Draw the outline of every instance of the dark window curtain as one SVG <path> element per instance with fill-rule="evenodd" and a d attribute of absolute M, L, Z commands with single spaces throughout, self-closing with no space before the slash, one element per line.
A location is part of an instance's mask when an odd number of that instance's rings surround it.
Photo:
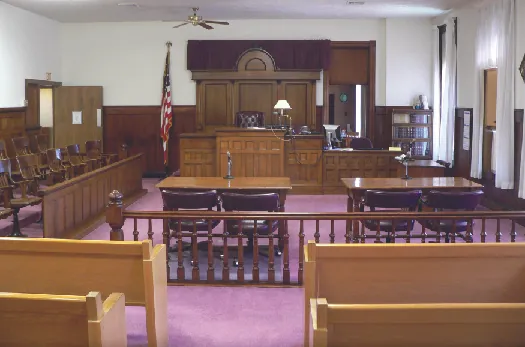
<path fill-rule="evenodd" d="M 189 40 L 187 47 L 187 69 L 192 71 L 207 70 L 232 70 L 236 69 L 236 64 L 241 54 L 250 49 L 261 49 L 267 51 L 273 58 L 278 69 L 285 70 L 315 70 L 328 69 L 330 65 L 330 40 L 263 40 L 259 41 L 251 40 Z"/>

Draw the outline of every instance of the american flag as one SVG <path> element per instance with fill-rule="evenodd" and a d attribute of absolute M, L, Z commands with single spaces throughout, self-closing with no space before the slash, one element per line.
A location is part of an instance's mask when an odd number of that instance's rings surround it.
<path fill-rule="evenodd" d="M 164 74 L 163 79 L 163 89 L 161 107 L 161 131 L 160 135 L 162 139 L 163 143 L 164 159 L 164 165 L 167 166 L 168 164 L 168 151 L 169 131 L 172 125 L 172 113 L 171 92 L 170 69 L 170 51 L 168 45 L 168 51 L 166 57 Z"/>

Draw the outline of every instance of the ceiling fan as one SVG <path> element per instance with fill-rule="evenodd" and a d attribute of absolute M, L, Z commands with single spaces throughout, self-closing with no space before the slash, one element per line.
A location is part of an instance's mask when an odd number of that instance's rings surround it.
<path fill-rule="evenodd" d="M 175 26 L 172 28 L 178 28 L 188 24 L 192 24 L 194 26 L 200 26 L 204 28 L 209 30 L 214 29 L 213 27 L 208 24 L 230 25 L 229 24 L 228 22 L 221 21 L 203 20 L 202 17 L 197 15 L 198 7 L 194 7 L 193 10 L 193 15 L 188 16 L 188 19 L 183 23 Z"/>

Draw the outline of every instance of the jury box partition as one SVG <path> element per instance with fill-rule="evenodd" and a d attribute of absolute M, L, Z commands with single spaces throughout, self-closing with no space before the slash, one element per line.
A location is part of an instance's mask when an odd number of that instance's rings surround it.
<path fill-rule="evenodd" d="M 109 165 L 39 191 L 39 195 L 43 198 L 43 229 L 45 238 L 81 238 L 103 221 L 105 209 L 107 204 L 107 197 L 110 192 L 116 189 L 121 189 L 127 192 L 126 199 L 123 203 L 127 205 L 137 200 L 147 192 L 142 187 L 142 153 Z"/>

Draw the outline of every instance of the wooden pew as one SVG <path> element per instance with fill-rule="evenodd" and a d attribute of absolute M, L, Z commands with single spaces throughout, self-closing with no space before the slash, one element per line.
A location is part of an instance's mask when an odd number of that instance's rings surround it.
<path fill-rule="evenodd" d="M 146 306 L 146 323 L 149 347 L 168 347 L 167 322 L 167 283 L 166 250 L 165 245 L 157 245 L 153 248 L 150 241 L 135 242 L 131 241 L 84 241 L 72 240 L 1 238 L 0 243 L 0 289 L 5 292 L 28 293 L 42 293 L 68 295 L 83 295 L 91 290 L 101 292 L 104 298 L 114 292 L 125 293 L 126 305 Z"/>
<path fill-rule="evenodd" d="M 373 244 L 323 245 L 310 242 L 305 248 L 305 346 L 325 347 L 354 346 L 364 347 L 371 346 L 391 347 L 440 346 L 454 347 L 525 346 L 525 244 L 393 244 L 389 245 Z"/>
<path fill-rule="evenodd" d="M 102 347 L 127 347 L 127 339 L 125 313 L 125 299 L 122 293 L 112 293 L 103 303 L 99 292 L 91 292 L 85 296 L 36 294 L 0 293 L 0 346 L 64 346 L 73 347 L 77 346 Z"/>

